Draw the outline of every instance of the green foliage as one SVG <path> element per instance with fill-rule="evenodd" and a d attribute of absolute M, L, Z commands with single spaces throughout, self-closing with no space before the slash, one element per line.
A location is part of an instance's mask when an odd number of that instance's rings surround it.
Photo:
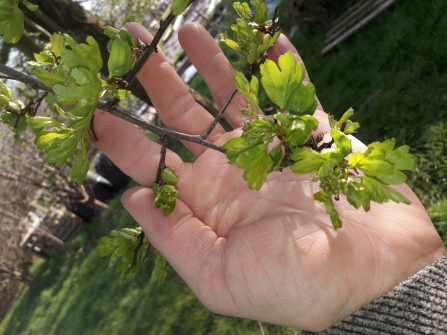
<path fill-rule="evenodd" d="M 10 89 L 6 86 L 4 82 L 0 81 L 0 112 L 1 110 L 0 118 L 0 122 L 7 124 L 16 132 L 23 131 L 26 127 L 26 123 L 27 115 L 21 111 L 25 108 L 24 102 L 17 100 L 13 101 L 12 95 Z"/>
<path fill-rule="evenodd" d="M 242 114 L 254 120 L 244 123 L 242 135 L 227 142 L 224 146 L 230 164 L 234 164 L 244 171 L 243 177 L 248 183 L 250 189 L 259 190 L 265 181 L 268 173 L 291 165 L 291 170 L 297 174 L 315 173 L 314 182 L 320 182 L 321 190 L 314 195 L 315 200 L 323 203 L 335 229 L 342 228 L 342 222 L 336 210 L 334 201 L 338 201 L 342 194 L 352 206 L 369 211 L 371 201 L 382 203 L 391 201 L 409 204 L 409 200 L 390 186 L 404 183 L 407 177 L 401 170 L 413 170 L 415 166 L 415 157 L 410 154 L 408 145 L 395 149 L 395 140 L 369 144 L 367 152 L 353 152 L 349 136 L 359 128 L 359 124 L 350 120 L 353 115 L 353 108 L 348 109 L 339 120 L 329 115 L 331 143 L 320 145 L 321 139 L 314 138 L 312 134 L 318 127 L 318 121 L 312 116 L 317 106 L 314 86 L 310 83 L 304 86 L 305 70 L 303 64 L 296 62 L 293 52 L 289 51 L 278 58 L 278 65 L 272 61 L 257 58 L 253 63 L 260 61 L 261 84 L 272 103 L 278 107 L 277 111 L 272 120 L 266 117 L 259 106 L 259 80 L 253 76 L 250 81 L 240 72 L 235 73 L 237 90 L 253 104 L 259 114 L 255 112 L 250 104 L 242 110 Z M 236 4 L 235 7 L 241 17 L 238 23 L 238 32 L 244 31 L 249 38 L 251 47 L 257 48 L 260 42 L 248 33 L 250 24 L 243 20 L 253 20 L 254 16 L 246 5 Z M 233 44 L 235 50 L 246 53 L 239 45 Z M 225 41 L 230 47 L 234 41 Z M 276 140 L 280 144 L 270 146 Z"/>
<path fill-rule="evenodd" d="M 175 208 L 176 204 L 176 200 L 178 196 L 178 191 L 175 187 L 178 181 L 178 174 L 176 170 L 169 168 L 165 168 L 162 172 L 162 183 L 155 183 L 152 185 L 152 189 L 156 196 L 155 200 L 155 204 L 156 208 L 164 208 L 164 215 L 166 216 L 173 212 Z"/>
<path fill-rule="evenodd" d="M 179 15 L 187 8 L 190 2 L 190 0 L 174 0 L 172 4 L 170 9 L 173 14 L 178 16 Z"/>
<path fill-rule="evenodd" d="M 124 228 L 120 230 L 113 230 L 110 237 L 102 237 L 96 249 L 100 257 L 110 257 L 108 267 L 116 266 L 116 272 L 121 274 L 120 283 L 124 282 L 127 278 L 129 273 L 135 273 L 141 270 L 143 263 L 151 248 L 156 252 L 156 263 L 152 272 L 151 281 L 161 283 L 166 279 L 167 275 L 166 270 L 167 264 L 163 257 L 156 250 L 152 248 L 142 231 L 141 227 L 135 228 Z M 122 261 L 117 266 L 118 260 Z"/>
<path fill-rule="evenodd" d="M 0 33 L 3 37 L 3 41 L 7 43 L 17 43 L 22 36 L 24 29 L 24 16 L 23 12 L 19 8 L 19 4 L 22 3 L 26 6 L 28 10 L 32 11 L 36 11 L 39 7 L 25 0 L 0 0 Z"/>
<path fill-rule="evenodd" d="M 259 30 L 267 26 L 271 26 L 272 22 L 267 20 L 267 7 L 264 0 L 253 0 L 249 3 L 254 7 L 255 12 L 252 12 L 247 3 L 243 3 L 235 2 L 233 5 L 240 17 L 231 27 L 233 34 L 233 39 L 226 33 L 220 34 L 220 40 L 232 49 L 245 55 L 248 63 L 252 64 L 259 61 L 260 57 L 273 45 L 280 36 L 280 31 L 276 32 L 272 35 L 266 35 Z"/>

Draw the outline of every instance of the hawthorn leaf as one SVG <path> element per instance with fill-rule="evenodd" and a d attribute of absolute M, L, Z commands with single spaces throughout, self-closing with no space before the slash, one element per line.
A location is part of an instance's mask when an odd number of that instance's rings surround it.
<path fill-rule="evenodd" d="M 250 21 L 252 20 L 254 16 L 248 4 L 249 3 L 243 2 L 245 3 L 235 2 L 233 5 L 233 7 L 236 11 L 240 17 L 246 20 Z"/>
<path fill-rule="evenodd" d="M 250 3 L 254 8 L 255 10 L 255 15 L 253 19 L 258 25 L 264 25 L 265 21 L 267 20 L 268 10 L 267 3 L 266 5 L 265 0 L 251 0 Z"/>
<path fill-rule="evenodd" d="M 7 17 L 4 20 L 0 21 L 0 35 L 3 35 L 3 41 L 6 43 L 17 43 L 22 36 L 24 29 L 24 15 L 22 11 L 18 7 L 18 3 L 12 6 L 12 12 L 9 6 L 3 3 L 2 9 L 4 8 L 7 10 L 1 10 L 0 15 Z"/>
<path fill-rule="evenodd" d="M 270 156 L 267 151 L 267 144 L 259 144 L 253 146 L 250 148 L 241 152 L 235 160 L 236 165 L 241 169 L 245 170 L 243 176 L 248 183 L 249 188 L 253 190 L 259 190 L 262 186 L 266 179 L 267 174 L 272 164 L 272 160 Z"/>
<path fill-rule="evenodd" d="M 13 98 L 12 97 L 11 91 L 6 85 L 3 81 L 0 81 L 0 94 L 5 96 L 8 99 L 6 100 L 12 101 Z"/>
<path fill-rule="evenodd" d="M 245 97 L 260 111 L 258 96 L 259 85 L 259 81 L 256 76 L 253 76 L 250 82 L 247 79 L 243 73 L 239 71 L 235 71 L 234 74 L 236 82 L 235 82 L 237 90 Z"/>
<path fill-rule="evenodd" d="M 57 58 L 58 57 L 60 56 L 60 52 L 65 49 L 65 38 L 63 34 L 59 33 L 54 33 L 54 34 L 50 36 L 51 50 Z"/>
<path fill-rule="evenodd" d="M 116 77 L 123 77 L 130 69 L 132 65 L 133 59 L 133 54 L 128 44 L 120 38 L 115 38 L 112 43 L 112 47 L 108 63 L 109 78 Z"/>
<path fill-rule="evenodd" d="M 282 157 L 282 147 L 281 143 L 278 143 L 270 152 L 269 154 L 272 162 L 271 166 L 269 168 L 268 172 L 274 171 L 278 169 L 281 163 Z"/>
<path fill-rule="evenodd" d="M 261 74 L 261 82 L 270 100 L 278 106 L 283 111 L 287 108 L 292 97 L 296 90 L 303 80 L 305 73 L 304 67 L 302 63 L 296 63 L 295 59 L 292 52 L 288 51 L 287 53 L 279 57 L 278 63 L 278 67 L 275 62 L 266 59 L 265 63 L 260 66 Z"/>
<path fill-rule="evenodd" d="M 59 76 L 48 71 L 41 67 L 35 67 L 31 72 L 31 74 L 38 78 L 40 80 L 46 85 L 50 87 L 52 87 L 57 84 L 63 84 L 66 82 L 66 78 L 64 77 Z"/>
<path fill-rule="evenodd" d="M 315 88 L 313 84 L 309 83 L 304 86 L 301 82 L 297 87 L 293 93 L 291 98 L 287 106 L 287 108 L 291 114 L 300 115 L 304 115 L 306 114 L 313 115 L 316 109 L 317 105 L 317 101 L 315 97 Z"/>
<path fill-rule="evenodd" d="M 174 169 L 169 168 L 165 168 L 162 173 L 162 177 L 164 182 L 169 185 L 176 185 L 178 182 L 178 172 Z"/>
<path fill-rule="evenodd" d="M 323 203 L 326 209 L 326 213 L 330 215 L 331 220 L 334 230 L 338 230 L 336 229 L 342 228 L 342 222 L 337 211 L 336 212 L 335 207 L 331 196 L 327 195 L 323 190 L 320 190 L 320 191 L 314 194 L 314 200 L 318 201 Z"/>
<path fill-rule="evenodd" d="M 174 0 L 174 1 L 172 4 L 170 9 L 173 14 L 177 16 L 181 14 L 188 6 L 190 1 L 188 0 Z"/>
<path fill-rule="evenodd" d="M 24 5 L 31 11 L 36 11 L 38 8 L 38 6 L 29 2 L 25 0 L 23 0 Z"/>
<path fill-rule="evenodd" d="M 85 176 L 87 173 L 89 166 L 89 162 L 86 148 L 83 146 L 80 151 L 77 155 L 74 161 L 71 171 L 71 176 L 73 181 L 82 186 Z"/>

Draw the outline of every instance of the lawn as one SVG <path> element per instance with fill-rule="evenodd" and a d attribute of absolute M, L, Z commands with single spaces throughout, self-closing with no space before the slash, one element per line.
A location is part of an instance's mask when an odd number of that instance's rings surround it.
<path fill-rule="evenodd" d="M 439 123 L 447 117 L 447 66 L 445 61 L 447 53 L 447 2 L 443 0 L 420 1 L 400 0 L 388 10 L 344 42 L 330 54 L 323 57 L 320 53 L 324 39 L 325 27 L 315 24 L 301 28 L 293 40 L 304 60 L 325 111 L 339 116 L 351 106 L 356 110 L 355 118 L 362 126 L 357 135 L 361 140 L 368 142 L 396 137 L 398 144 L 409 144 L 420 157 L 418 171 L 410 177 L 411 184 L 431 211 L 440 231 L 447 228 L 446 200 L 440 195 L 447 189 L 445 178 L 438 177 L 441 170 L 447 176 L 446 169 L 434 166 L 430 157 L 435 153 L 438 159 L 445 162 L 447 126 Z M 119 276 L 111 269 L 107 269 L 107 261 L 99 258 L 94 249 L 100 236 L 117 226 L 135 226 L 134 222 L 116 200 L 109 211 L 98 217 L 54 260 L 37 264 L 34 270 L 35 281 L 22 291 L 15 305 L 0 326 L 0 335 L 101 334 L 261 334 L 259 327 L 255 321 L 219 316 L 207 311 L 173 272 L 165 283 L 160 285 L 151 283 L 149 279 L 153 259 L 148 259 L 141 274 L 130 278 L 123 284 L 118 283 Z M 265 334 L 298 334 L 297 330 L 265 324 Z M 203 87 L 198 76 L 193 83 Z M 430 129 L 438 132 L 430 138 Z M 430 188 L 435 191 L 424 197 Z"/>

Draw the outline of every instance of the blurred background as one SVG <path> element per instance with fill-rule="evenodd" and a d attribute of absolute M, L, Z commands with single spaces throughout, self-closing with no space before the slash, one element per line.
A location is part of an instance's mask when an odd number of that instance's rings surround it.
<path fill-rule="evenodd" d="M 218 334 L 300 334 L 299 330 L 267 324 L 261 329 L 256 321 L 216 315 L 206 310 L 171 268 L 167 281 L 160 285 L 149 282 L 153 259 L 147 259 L 140 274 L 130 276 L 124 284 L 119 284 L 119 275 L 94 251 L 100 237 L 108 234 L 112 229 L 137 226 L 120 204 L 120 195 L 132 182 L 94 147 L 89 154 L 91 164 L 87 182 L 79 186 L 67 179 L 70 164 L 55 169 L 33 146 L 33 137 L 28 132 L 19 135 L 0 123 L 0 335 L 39 334 Z M 355 111 L 354 120 L 362 124 L 356 137 L 367 143 L 395 137 L 398 145 L 407 144 L 418 158 L 416 171 L 408 174 L 408 182 L 426 207 L 441 237 L 447 244 L 447 122 L 447 2 L 443 0 L 420 1 L 408 0 L 274 0 L 268 2 L 271 17 L 277 6 L 280 27 L 298 49 L 325 111 L 339 117 L 351 106 Z M 102 32 L 107 25 L 118 27 L 129 21 L 141 22 L 154 34 L 160 22 L 169 12 L 170 1 L 158 0 L 137 1 L 109 0 L 76 1 L 72 0 L 33 0 L 39 7 L 39 11 L 26 13 L 25 26 L 27 31 L 17 45 L 11 46 L 0 41 L 0 62 L 24 71 L 30 70 L 26 62 L 48 42 L 48 35 L 58 31 L 69 33 L 80 43 L 90 34 L 102 45 L 103 59 L 107 59 L 106 44 L 108 39 Z M 177 32 L 184 23 L 193 21 L 202 24 L 218 42 L 220 32 L 228 31 L 236 16 L 232 6 L 233 1 L 197 0 L 173 25 L 163 37 L 162 48 L 179 75 L 189 85 L 196 100 L 212 113 L 218 112 L 205 85 L 178 44 Z M 148 97 L 137 82 L 133 87 L 134 94 L 122 107 L 147 121 L 161 125 Z M 33 99 L 35 94 L 16 82 L 8 81 L 8 85 L 14 87 L 14 95 L 24 100 Z M 177 141 L 172 140 L 168 145 L 188 162 L 195 158 Z M 231 62 L 237 63 L 241 59 L 225 47 L 221 47 Z M 45 114 L 45 105 L 40 112 Z"/>

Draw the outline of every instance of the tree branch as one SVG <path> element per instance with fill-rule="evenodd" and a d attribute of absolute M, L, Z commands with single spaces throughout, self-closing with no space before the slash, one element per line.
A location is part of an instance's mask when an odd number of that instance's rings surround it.
<path fill-rule="evenodd" d="M 37 90 L 42 90 L 46 92 L 52 93 L 53 91 L 50 87 L 46 86 L 43 82 L 30 76 L 20 72 L 7 66 L 3 64 L 0 64 L 0 72 L 8 76 L 12 79 L 19 81 L 26 84 L 27 85 L 32 89 Z"/>

